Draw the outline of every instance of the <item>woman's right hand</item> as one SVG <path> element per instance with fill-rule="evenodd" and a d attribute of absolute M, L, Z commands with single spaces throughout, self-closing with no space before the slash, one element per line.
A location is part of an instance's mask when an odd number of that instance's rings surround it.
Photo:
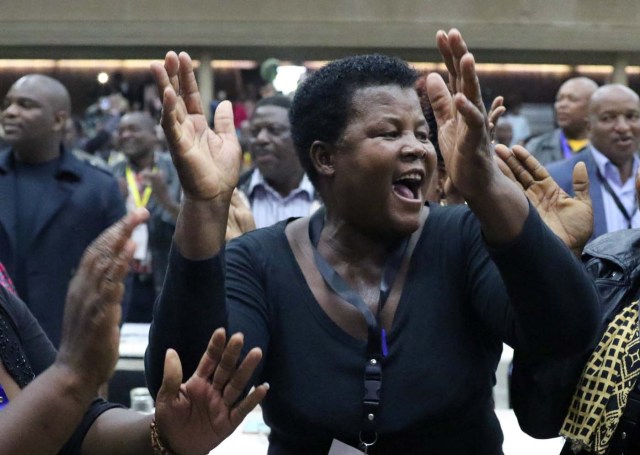
<path fill-rule="evenodd" d="M 231 102 L 225 101 L 221 102 L 216 109 L 214 121 L 215 130 L 210 129 L 203 110 L 191 59 L 187 53 L 182 52 L 178 55 L 171 51 L 166 54 L 164 65 L 153 63 L 150 68 L 155 78 L 163 105 L 161 122 L 184 193 L 185 199 L 200 201 L 216 200 L 228 203 L 238 180 L 241 158 L 241 151 L 235 131 Z"/>
<path fill-rule="evenodd" d="M 162 440 L 174 451 L 181 454 L 207 454 L 230 435 L 253 408 L 259 404 L 266 395 L 269 388 L 267 383 L 256 386 L 247 396 L 243 397 L 243 393 L 262 357 L 260 348 L 254 348 L 249 351 L 243 360 L 239 362 L 245 338 L 239 333 L 232 335 L 227 344 L 225 329 L 219 328 L 214 332 L 195 372 L 186 382 L 182 383 L 182 366 L 177 353 L 171 349 L 167 351 L 162 385 L 156 398 L 156 420 Z"/>
<path fill-rule="evenodd" d="M 138 209 L 120 220 L 102 233 L 84 252 L 77 272 L 69 286 L 64 313 L 61 344 L 55 363 L 67 369 L 89 393 L 95 394 L 99 386 L 109 379 L 115 367 L 118 358 L 120 333 L 121 305 L 124 289 L 123 281 L 127 274 L 135 248 L 134 242 L 130 239 L 133 229 L 147 220 L 149 213 L 144 209 Z"/>

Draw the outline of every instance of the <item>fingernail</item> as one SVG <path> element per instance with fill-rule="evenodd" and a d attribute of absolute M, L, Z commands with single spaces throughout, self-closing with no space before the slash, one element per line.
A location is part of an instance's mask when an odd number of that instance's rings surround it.
<path fill-rule="evenodd" d="M 264 386 L 266 390 L 269 390 L 270 388 L 270 386 L 268 382 L 264 382 L 262 385 Z"/>

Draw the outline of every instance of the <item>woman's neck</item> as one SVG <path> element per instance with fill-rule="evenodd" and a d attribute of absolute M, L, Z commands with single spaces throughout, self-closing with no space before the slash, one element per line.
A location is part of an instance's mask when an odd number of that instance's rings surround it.
<path fill-rule="evenodd" d="M 380 270 L 384 267 L 390 252 L 399 245 L 403 238 L 402 236 L 392 236 L 386 237 L 382 235 L 364 232 L 356 226 L 349 224 L 343 220 L 332 220 L 328 218 L 322 231 L 318 244 L 318 251 L 328 262 L 336 267 L 340 265 L 348 265 L 354 267 L 362 267 L 366 269 Z"/>

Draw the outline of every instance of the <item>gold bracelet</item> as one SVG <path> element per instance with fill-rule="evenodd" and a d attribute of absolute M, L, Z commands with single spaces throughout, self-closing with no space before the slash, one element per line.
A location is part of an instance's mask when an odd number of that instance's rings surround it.
<path fill-rule="evenodd" d="M 174 452 L 164 444 L 159 434 L 159 432 L 155 417 L 155 415 L 150 425 L 151 431 L 151 444 L 153 451 L 154 455 L 178 455 Z"/>

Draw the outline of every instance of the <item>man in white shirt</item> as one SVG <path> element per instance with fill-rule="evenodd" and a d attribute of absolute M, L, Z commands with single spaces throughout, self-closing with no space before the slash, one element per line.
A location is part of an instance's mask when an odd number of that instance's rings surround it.
<path fill-rule="evenodd" d="M 636 155 L 640 147 L 640 99 L 634 91 L 620 84 L 608 84 L 597 89 L 590 99 L 589 108 L 590 147 L 567 160 L 548 166 L 549 173 L 567 193 L 573 195 L 571 185 L 572 170 L 577 162 L 584 161 L 587 167 L 590 183 L 590 194 L 592 199 L 594 215 L 594 238 L 604 233 L 623 229 L 640 227 L 640 216 L 635 195 L 634 178 L 640 165 L 640 161 Z"/>
<path fill-rule="evenodd" d="M 291 99 L 280 94 L 262 99 L 258 102 L 250 122 L 250 151 L 255 168 L 240 178 L 238 187 L 249 200 L 257 228 L 268 226 L 290 217 L 306 216 L 319 205 L 314 187 L 306 176 L 297 156 L 291 137 L 290 124 L 288 116 L 291 104 Z"/>

